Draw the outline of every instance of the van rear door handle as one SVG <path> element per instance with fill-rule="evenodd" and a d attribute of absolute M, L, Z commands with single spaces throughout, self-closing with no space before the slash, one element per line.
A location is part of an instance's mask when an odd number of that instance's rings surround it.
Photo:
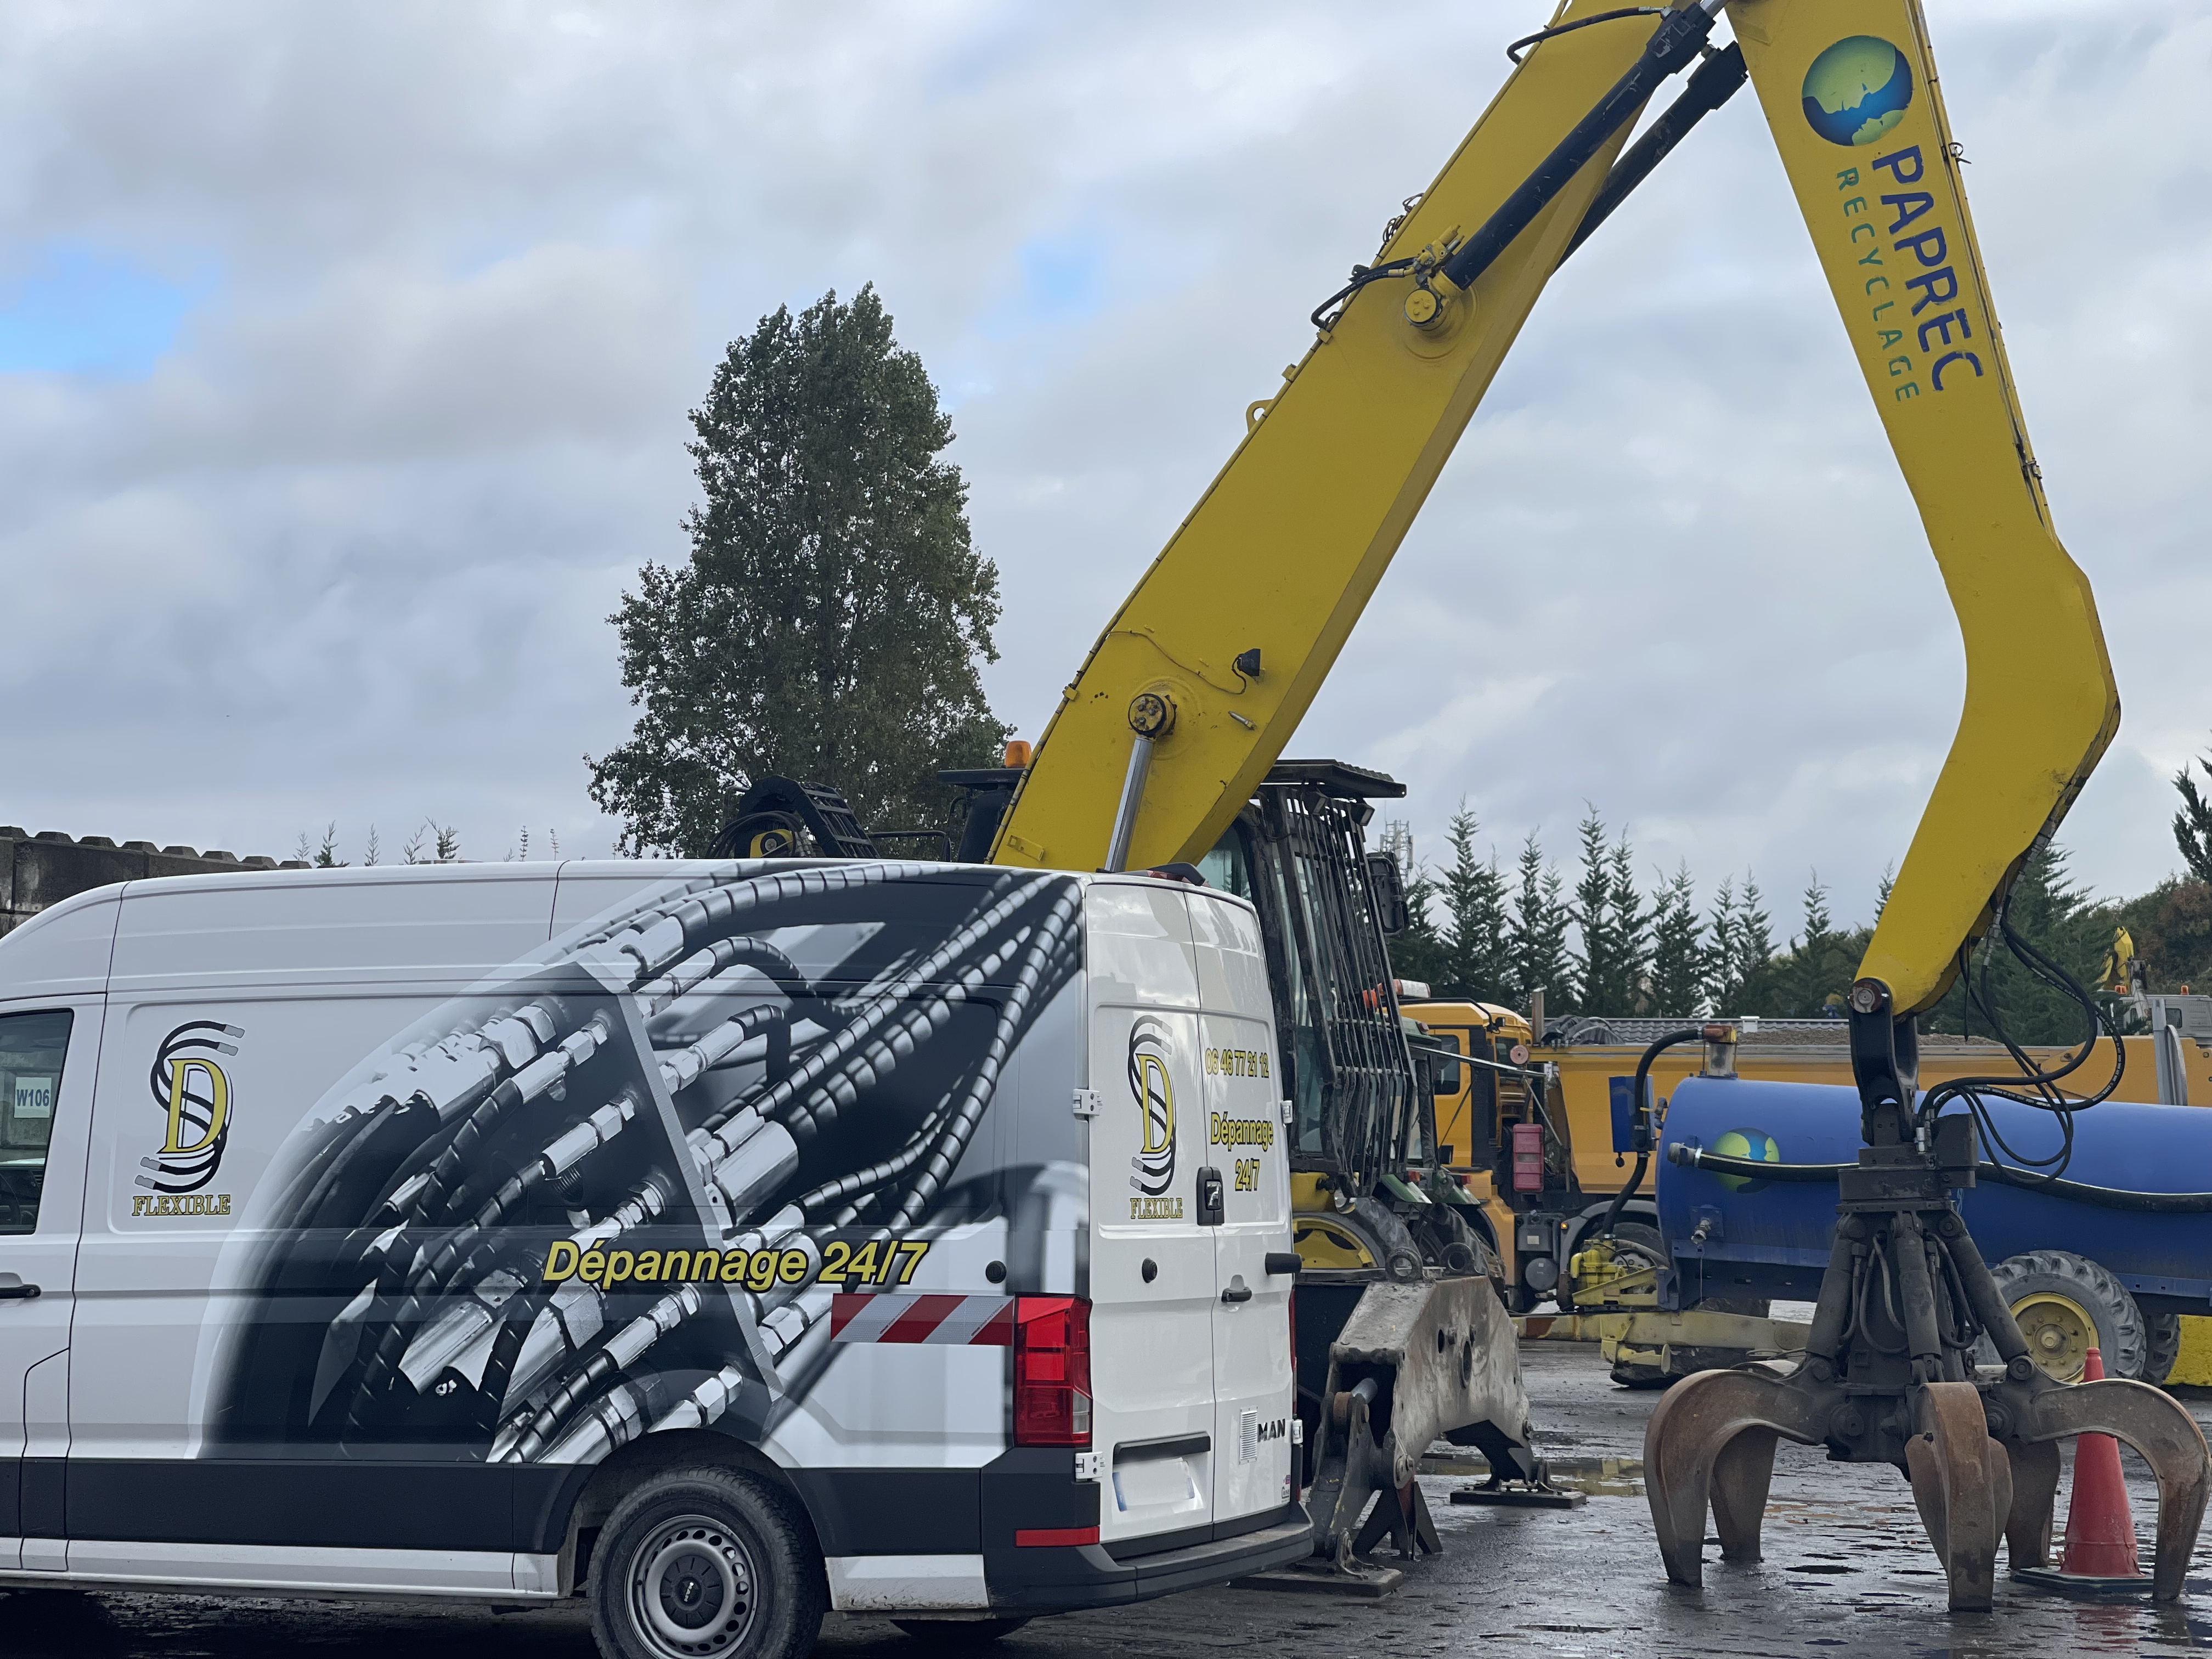
<path fill-rule="evenodd" d="M 10 1285 L 0 1285 L 0 1299 L 26 1300 L 38 1298 L 42 1293 L 42 1288 L 37 1284 L 20 1284 Z"/>
<path fill-rule="evenodd" d="M 1241 1304 L 1252 1299 L 1253 1291 L 1240 1282 L 1223 1290 L 1221 1293 L 1221 1301 L 1229 1304 Z"/>

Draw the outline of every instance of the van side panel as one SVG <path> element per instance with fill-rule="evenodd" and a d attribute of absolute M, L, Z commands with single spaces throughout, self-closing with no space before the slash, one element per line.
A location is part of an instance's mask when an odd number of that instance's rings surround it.
<path fill-rule="evenodd" d="M 831 1555 L 979 1553 L 901 1498 L 951 1475 L 991 1510 L 991 1467 L 1003 1457 L 1012 1294 L 1081 1286 L 1087 1212 L 1070 1102 L 1080 1046 L 1079 884 L 1069 877 L 926 866 L 686 866 L 545 939 L 556 911 L 551 881 L 493 882 L 474 927 L 455 921 L 452 879 L 296 880 L 302 919 L 289 929 L 278 899 L 153 887 L 127 898 L 109 1047 L 101 1065 L 83 1274 L 96 1364 L 78 1364 L 70 1510 L 88 1539 L 207 1547 L 212 1558 L 234 1546 L 551 1553 L 572 1471 L 656 1431 L 710 1429 L 763 1446 L 814 1499 Z M 857 1546 L 836 1535 L 842 1516 L 870 1534 Z"/>

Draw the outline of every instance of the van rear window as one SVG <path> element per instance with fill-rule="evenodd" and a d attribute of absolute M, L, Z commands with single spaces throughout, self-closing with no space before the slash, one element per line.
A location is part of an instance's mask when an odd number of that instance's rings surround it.
<path fill-rule="evenodd" d="M 35 1230 L 52 1120 L 72 1020 L 68 1010 L 0 1016 L 0 1233 L 27 1233 Z"/>

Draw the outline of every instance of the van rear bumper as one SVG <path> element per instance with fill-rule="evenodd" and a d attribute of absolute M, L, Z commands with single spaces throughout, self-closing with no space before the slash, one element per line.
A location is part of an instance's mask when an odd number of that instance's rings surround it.
<path fill-rule="evenodd" d="M 986 1550 L 986 1577 L 992 1607 L 1042 1613 L 1122 1604 L 1215 1584 L 1302 1559 L 1312 1549 L 1312 1522 L 1303 1505 L 1293 1504 L 1266 1518 L 1258 1528 L 1159 1552 L 1117 1559 L 1106 1546 L 1091 1545 Z"/>

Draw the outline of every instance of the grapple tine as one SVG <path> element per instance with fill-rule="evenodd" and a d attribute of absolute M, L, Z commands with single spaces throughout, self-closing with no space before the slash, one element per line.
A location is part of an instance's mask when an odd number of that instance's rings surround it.
<path fill-rule="evenodd" d="M 2159 1484 L 2160 1500 L 2152 1600 L 2166 1603 L 2179 1599 L 2212 1484 L 2212 1455 L 2195 1419 L 2179 1403 L 2153 1387 L 2124 1379 L 2108 1379 L 2039 1392 L 2020 1425 L 2021 1438 L 2045 1443 L 2085 1432 L 2107 1432 L 2133 1448 L 2149 1463 Z"/>
<path fill-rule="evenodd" d="M 1818 1441 L 1824 1416 L 1843 1396 L 1832 1391 L 1786 1385 L 1755 1370 L 1699 1372 L 1670 1389 L 1648 1422 L 1644 1443 L 1646 1490 L 1668 1576 L 1674 1583 L 1695 1587 L 1702 1582 L 1701 1551 L 1709 1506 L 1715 1516 L 1725 1559 L 1747 1561 L 1759 1559 L 1760 1525 L 1776 1439 L 1784 1436 L 1802 1444 Z"/>
<path fill-rule="evenodd" d="M 2048 1565 L 2057 1488 L 2061 1471 L 2060 1454 L 2055 1442 L 2029 1443 L 2015 1441 L 2008 1446 L 2012 1480 L 2012 1500 L 2007 1521 L 2006 1535 L 2008 1565 L 2013 1568 Z"/>
<path fill-rule="evenodd" d="M 1996 1552 L 2000 1527 L 2012 1509 L 2012 1477 L 2003 1447 L 1989 1437 L 1979 1392 L 1968 1382 L 1929 1383 L 1919 1391 L 1919 1431 L 1906 1444 L 1906 1461 L 1917 1506 L 1947 1576 L 1952 1611 L 1987 1611 L 1993 1606 Z"/>

